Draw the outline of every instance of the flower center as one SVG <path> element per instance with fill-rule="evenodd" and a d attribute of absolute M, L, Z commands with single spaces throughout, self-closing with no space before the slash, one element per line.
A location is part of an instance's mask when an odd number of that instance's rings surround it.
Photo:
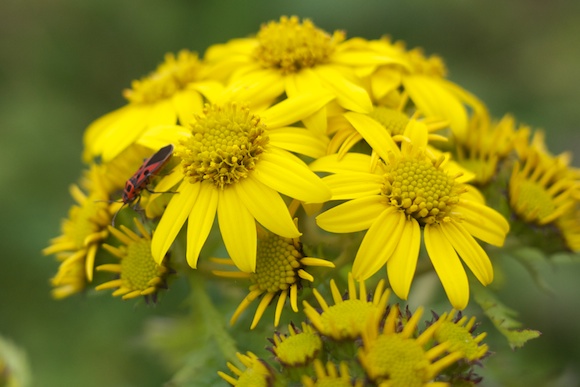
<path fill-rule="evenodd" d="M 301 267 L 299 260 L 303 257 L 300 247 L 295 244 L 293 239 L 281 237 L 275 234 L 269 233 L 259 234 L 257 249 L 256 272 L 252 274 L 250 278 L 255 287 L 266 292 L 274 293 L 288 289 L 293 284 L 299 280 L 297 272 Z"/>
<path fill-rule="evenodd" d="M 197 54 L 191 52 L 187 50 L 183 50 L 178 53 L 177 58 L 173 53 L 168 53 L 165 57 L 165 61 L 159 65 L 155 72 L 144 78 L 132 82 L 131 89 L 125 89 L 123 95 L 130 103 L 152 103 L 170 97 L 177 92 L 185 88 L 186 85 L 196 80 L 199 71 L 201 67 L 201 63 L 198 58 Z"/>
<path fill-rule="evenodd" d="M 381 335 L 373 342 L 372 347 L 368 349 L 366 356 L 365 366 L 368 375 L 375 380 L 387 379 L 395 386 L 423 386 L 425 378 L 423 374 L 427 374 L 427 368 L 430 364 L 429 360 L 425 357 L 425 353 L 422 347 L 413 339 L 403 338 L 395 334 L 393 335 Z"/>
<path fill-rule="evenodd" d="M 220 188 L 237 182 L 246 178 L 255 167 L 259 159 L 260 154 L 264 152 L 269 140 L 267 133 L 267 127 L 261 122 L 259 117 L 251 114 L 248 108 L 238 107 L 235 103 L 224 106 L 206 105 L 203 115 L 196 116 L 196 122 L 192 124 L 192 136 L 181 141 L 175 152 L 182 160 L 183 173 L 192 184 L 206 180 L 211 182 Z"/>
<path fill-rule="evenodd" d="M 322 340 L 319 335 L 314 332 L 310 328 L 310 330 L 288 336 L 275 347 L 275 352 L 277 357 L 282 364 L 292 366 L 303 365 L 315 358 L 322 348 L 323 344 Z"/>
<path fill-rule="evenodd" d="M 466 358 L 470 360 L 475 360 L 482 357 L 486 353 L 488 348 L 486 345 L 480 346 L 478 342 L 473 337 L 469 331 L 464 327 L 449 321 L 444 321 L 435 332 L 435 339 L 440 343 L 449 342 L 450 344 L 447 352 L 461 351 Z"/>
<path fill-rule="evenodd" d="M 151 253 L 151 241 L 147 239 L 143 239 L 131 243 L 127 246 L 126 255 L 121 261 L 121 278 L 123 282 L 123 287 L 132 290 L 144 290 L 150 287 L 150 281 L 159 277 L 159 269 Z"/>
<path fill-rule="evenodd" d="M 324 327 L 326 327 L 325 332 L 332 332 L 333 337 L 350 338 L 355 338 L 360 336 L 362 332 L 368 324 L 369 319 L 376 315 L 377 309 L 372 302 L 363 301 L 358 299 L 349 299 L 329 307 L 320 317 Z"/>
<path fill-rule="evenodd" d="M 539 184 L 535 182 L 527 180 L 521 180 L 519 188 L 519 194 L 516 198 L 516 208 L 520 211 L 519 215 L 526 219 L 543 219 L 551 215 L 556 209 L 552 196 Z"/>
<path fill-rule="evenodd" d="M 370 115 L 373 118 L 383 126 L 386 127 L 385 128 L 391 136 L 402 135 L 410 119 L 405 114 L 400 111 L 392 109 L 382 106 L 376 106 Z"/>
<path fill-rule="evenodd" d="M 311 20 L 305 20 L 301 24 L 298 17 L 281 17 L 279 22 L 272 21 L 262 26 L 257 36 L 259 44 L 254 54 L 257 60 L 266 68 L 277 68 L 284 74 L 297 72 L 304 68 L 308 68 L 327 61 L 328 57 L 335 51 L 337 45 L 345 39 L 344 32 L 337 31 L 331 36 L 326 32 L 315 27 Z"/>
<path fill-rule="evenodd" d="M 459 195 L 466 190 L 461 185 L 456 183 L 454 178 L 441 169 L 442 157 L 437 160 L 432 160 L 421 152 L 414 152 L 417 154 L 392 159 L 387 166 L 382 192 L 388 199 L 391 205 L 396 206 L 410 216 L 414 218 L 422 225 L 445 221 L 449 220 L 451 210 L 459 200 Z"/>

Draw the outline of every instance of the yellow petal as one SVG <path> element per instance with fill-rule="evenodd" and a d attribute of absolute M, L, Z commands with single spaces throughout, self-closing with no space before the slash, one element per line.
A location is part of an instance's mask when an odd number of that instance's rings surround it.
<path fill-rule="evenodd" d="M 347 233 L 365 230 L 370 228 L 380 214 L 386 211 L 385 199 L 378 195 L 354 199 L 343 203 L 324 212 L 316 217 L 316 221 L 319 227 L 327 231 L 337 233 Z"/>
<path fill-rule="evenodd" d="M 245 180 L 233 185 L 232 188 L 236 193 L 255 219 L 268 230 L 278 235 L 289 238 L 295 238 L 300 236 L 301 234 L 296 227 L 283 200 L 277 192 L 254 179 L 250 176 Z"/>
<path fill-rule="evenodd" d="M 462 220 L 463 227 L 472 235 L 479 239 L 496 246 L 502 246 L 505 240 L 506 235 L 509 230 L 509 224 L 502 215 L 489 207 L 473 201 L 467 200 L 461 200 L 457 205 L 457 210 Z"/>
<path fill-rule="evenodd" d="M 421 230 L 417 221 L 412 219 L 405 223 L 399 242 L 392 256 L 387 263 L 387 270 L 390 286 L 398 297 L 405 300 L 407 299 L 415 272 L 421 243 Z"/>
<path fill-rule="evenodd" d="M 260 116 L 268 127 L 275 128 L 290 125 L 300 121 L 304 118 L 308 117 L 325 106 L 329 102 L 335 97 L 329 92 L 319 91 L 315 93 L 305 93 L 294 97 L 288 98 L 274 105 L 268 109 L 260 113 Z"/>
<path fill-rule="evenodd" d="M 186 125 L 190 123 L 194 118 L 194 114 L 202 113 L 203 107 L 203 99 L 200 94 L 196 91 L 191 89 L 186 89 L 175 94 L 172 99 L 174 106 L 174 108 L 177 113 L 180 125 Z"/>
<path fill-rule="evenodd" d="M 142 132 L 145 129 L 150 109 L 148 106 L 140 106 L 128 105 L 123 114 L 119 119 L 107 126 L 106 130 L 96 137 L 92 145 L 93 150 L 98 154 L 102 154 L 103 160 L 107 162 L 111 160 L 133 142 Z"/>
<path fill-rule="evenodd" d="M 263 153 L 254 171 L 252 172 L 257 180 L 277 191 L 293 198 L 309 203 L 321 203 L 330 199 L 331 195 L 330 191 L 318 176 L 311 171 L 306 164 L 302 162 L 299 158 L 284 150 L 272 147 L 268 151 Z"/>
<path fill-rule="evenodd" d="M 403 82 L 405 89 L 419 110 L 429 117 L 434 117 L 447 119 L 454 134 L 460 138 L 464 138 L 466 133 L 468 120 L 466 109 L 454 93 L 446 89 L 446 84 L 437 79 L 421 75 L 411 75 L 403 78 Z"/>
<path fill-rule="evenodd" d="M 392 255 L 399 242 L 400 237 L 405 225 L 406 219 L 404 213 L 393 207 L 390 207 L 379 215 L 369 228 L 360 246 L 355 259 L 352 270 L 354 278 L 360 281 L 368 278 L 378 271 L 383 266 L 384 266 Z"/>
<path fill-rule="evenodd" d="M 447 239 L 459 255 L 476 277 L 483 285 L 487 285 L 493 281 L 493 268 L 490 260 L 486 253 L 483 249 L 467 231 L 462 227 L 461 223 L 456 223 L 452 221 L 440 225 L 441 230 Z"/>
<path fill-rule="evenodd" d="M 361 172 L 366 173 L 370 172 L 372 160 L 370 155 L 358 153 L 347 153 L 341 159 L 338 154 L 327 155 L 316 160 L 309 165 L 313 171 L 338 173 L 345 172 Z"/>
<path fill-rule="evenodd" d="M 284 127 L 282 128 L 278 128 L 268 132 L 271 144 L 290 151 L 296 153 L 302 154 L 313 158 L 317 158 L 325 155 L 329 140 L 327 136 L 317 135 L 307 129 L 291 127 Z"/>
<path fill-rule="evenodd" d="M 281 95 L 284 91 L 284 80 L 278 71 L 262 69 L 249 74 L 247 74 L 238 81 L 233 81 L 219 99 L 217 103 L 226 103 L 232 101 L 236 101 L 245 104 L 250 104 L 250 107 L 260 106 L 265 102 L 269 102 Z"/>
<path fill-rule="evenodd" d="M 191 136 L 191 131 L 184 126 L 176 125 L 159 125 L 148 129 L 138 138 L 137 143 L 152 149 L 159 149 L 169 144 L 177 144 L 179 139 L 187 136 Z"/>
<path fill-rule="evenodd" d="M 219 191 L 217 211 L 220 230 L 225 246 L 232 260 L 241 271 L 246 272 L 255 272 L 256 263 L 257 237 L 255 219 L 240 199 L 234 190 L 228 188 Z"/>
<path fill-rule="evenodd" d="M 172 125 L 177 124 L 177 113 L 173 105 L 173 102 L 169 99 L 163 99 L 153 104 L 150 110 L 148 119 L 147 120 L 147 126 L 168 125 Z"/>
<path fill-rule="evenodd" d="M 384 178 L 378 175 L 369 173 L 351 173 L 345 172 L 328 176 L 323 179 L 332 192 L 332 200 L 340 200 L 351 199 L 369 196 L 379 195 L 384 182 Z"/>
<path fill-rule="evenodd" d="M 363 113 L 368 113 L 372 111 L 373 107 L 370 97 L 365 89 L 352 81 L 347 79 L 348 78 L 333 66 L 317 66 L 314 70 L 323 82 L 324 86 L 331 90 L 336 95 L 337 101 L 341 106 L 348 110 Z"/>
<path fill-rule="evenodd" d="M 391 152 L 396 155 L 400 154 L 400 150 L 387 131 L 382 125 L 368 115 L 353 112 L 349 112 L 344 114 L 345 117 L 362 136 L 373 149 L 385 160 L 389 159 L 389 153 Z"/>
<path fill-rule="evenodd" d="M 199 193 L 196 201 L 191 211 L 188 219 L 187 234 L 186 259 L 190 267 L 196 268 L 200 252 L 212 228 L 217 210 L 218 195 L 218 191 L 212 183 L 200 183 Z"/>
<path fill-rule="evenodd" d="M 425 245 L 431 261 L 440 280 L 451 303 L 454 308 L 460 310 L 464 309 L 467 305 L 469 300 L 469 286 L 467 276 L 458 256 L 453 247 L 442 232 L 440 225 L 426 225 L 424 231 Z"/>
<path fill-rule="evenodd" d="M 162 262 L 166 254 L 189 215 L 199 193 L 200 184 L 194 184 L 184 181 L 178 189 L 179 194 L 175 194 L 169 203 L 156 229 L 152 239 L 151 250 L 153 257 L 158 264 Z"/>

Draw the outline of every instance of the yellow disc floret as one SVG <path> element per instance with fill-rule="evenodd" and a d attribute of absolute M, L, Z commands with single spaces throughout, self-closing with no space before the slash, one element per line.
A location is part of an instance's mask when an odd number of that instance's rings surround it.
<path fill-rule="evenodd" d="M 166 54 L 164 62 L 158 66 L 155 72 L 146 77 L 132 82 L 131 89 L 124 90 L 123 95 L 129 102 L 136 103 L 152 103 L 170 97 L 180 90 L 184 89 L 187 85 L 196 80 L 201 67 L 201 63 L 196 53 L 193 53 L 187 50 L 181 50 L 176 57 L 173 53 Z"/>
<path fill-rule="evenodd" d="M 449 175 L 446 171 L 440 168 L 443 158 L 432 160 L 421 152 L 416 152 L 400 158 L 393 158 L 386 168 L 385 179 L 382 192 L 389 200 L 390 204 L 403 210 L 405 214 L 414 218 L 422 225 L 448 221 L 451 209 L 459 202 L 460 194 L 466 191 L 464 187 L 456 182 L 454 177 Z"/>
<path fill-rule="evenodd" d="M 230 104 L 225 106 L 207 105 L 204 109 L 204 114 L 197 117 L 191 128 L 193 135 L 182 141 L 175 154 L 181 158 L 184 174 L 192 184 L 198 182 L 206 180 L 221 188 L 246 178 L 254 168 L 269 142 L 267 128 L 261 121 L 259 117 L 251 114 L 248 108 L 240 107 L 235 104 Z"/>
<path fill-rule="evenodd" d="M 324 31 L 319 29 L 309 20 L 304 20 L 301 24 L 298 17 L 281 17 L 279 22 L 272 21 L 262 26 L 257 36 L 259 44 L 254 55 L 263 67 L 279 69 L 284 74 L 297 72 L 304 68 L 308 68 L 326 62 L 328 58 L 335 50 L 336 46 L 344 40 L 344 32 L 337 31 L 331 36 Z"/>

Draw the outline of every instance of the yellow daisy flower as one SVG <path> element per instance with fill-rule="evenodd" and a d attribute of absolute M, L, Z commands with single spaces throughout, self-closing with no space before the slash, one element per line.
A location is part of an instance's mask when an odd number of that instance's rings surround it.
<path fill-rule="evenodd" d="M 329 306 L 325 300 L 315 288 L 314 295 L 322 309 L 321 313 L 304 300 L 304 312 L 318 332 L 335 340 L 354 339 L 360 336 L 369 324 L 379 322 L 385 313 L 390 292 L 384 288 L 385 284 L 383 280 L 379 282 L 372 297 L 368 297 L 364 281 L 360 281 L 358 297 L 356 287 L 352 273 L 348 275 L 348 298 L 344 300 L 333 279 L 330 284 L 333 298 L 335 305 Z"/>
<path fill-rule="evenodd" d="M 85 149 L 83 157 L 86 162 L 90 162 L 94 157 L 101 156 L 104 161 L 108 161 L 112 159 L 137 139 L 147 128 L 159 125 L 173 125 L 178 122 L 183 123 L 188 123 L 196 112 L 201 112 L 205 98 L 211 101 L 216 93 L 221 92 L 222 86 L 214 81 L 203 81 L 200 76 L 203 66 L 196 54 L 186 50 L 182 50 L 176 55 L 170 53 L 166 55 L 163 63 L 159 65 L 155 72 L 140 80 L 133 81 L 131 89 L 126 89 L 123 94 L 130 104 L 105 115 L 92 123 L 85 132 L 84 139 Z"/>
<path fill-rule="evenodd" d="M 482 116 L 472 119 L 466 136 L 462 139 L 457 139 L 455 146 L 455 156 L 458 163 L 474 173 L 473 184 L 485 185 L 490 182 L 497 174 L 500 163 L 507 158 L 518 144 L 527 139 L 530 129 L 526 126 L 520 125 L 516 130 L 515 119 L 510 115 L 505 115 L 502 119 L 497 122 L 493 122 L 487 117 Z"/>
<path fill-rule="evenodd" d="M 157 264 L 151 254 L 151 235 L 145 228 L 143 224 L 134 218 L 135 225 L 141 235 L 137 234 L 122 224 L 120 230 L 109 226 L 109 232 L 124 244 L 118 248 L 108 244 L 103 244 L 103 248 L 119 259 L 121 263 L 113 264 L 103 264 L 96 267 L 96 271 L 105 271 L 118 274 L 119 278 L 102 284 L 96 287 L 96 290 L 112 289 L 118 288 L 113 292 L 113 296 L 122 296 L 123 300 L 144 296 L 147 301 L 151 298 L 155 303 L 159 289 L 166 288 L 166 277 L 170 270 L 163 264 Z"/>
<path fill-rule="evenodd" d="M 580 251 L 580 219 L 578 215 L 580 211 L 580 170 L 570 167 L 570 155 L 566 153 L 556 156 L 551 155 L 546 149 L 543 133 L 539 131 L 534 134 L 532 141 L 517 147 L 518 159 L 515 164 L 510 178 L 508 190 L 510 207 L 519 218 L 527 223 L 541 226 L 552 225 L 556 226 L 570 249 L 574 251 Z"/>
<path fill-rule="evenodd" d="M 301 281 L 305 280 L 313 282 L 315 277 L 305 271 L 305 267 L 314 266 L 334 268 L 334 263 L 325 260 L 306 256 L 302 250 L 302 246 L 298 238 L 285 238 L 267 231 L 258 226 L 258 232 L 256 270 L 252 273 L 225 271 L 213 271 L 214 274 L 222 277 L 238 279 L 245 278 L 251 280 L 250 292 L 238 307 L 231 318 L 230 323 L 234 324 L 244 310 L 260 296 L 264 296 L 259 304 L 250 328 L 254 330 L 266 309 L 274 298 L 277 297 L 274 325 L 278 326 L 286 300 L 290 298 L 290 304 L 294 312 L 298 312 L 298 291 L 302 288 Z M 234 262 L 229 259 L 213 259 L 213 261 L 225 265 L 234 266 Z"/>
<path fill-rule="evenodd" d="M 51 245 L 43 250 L 43 254 L 48 255 L 54 254 L 61 263 L 58 272 L 51 281 L 53 288 L 52 296 L 59 299 L 67 297 L 83 290 L 87 282 L 92 281 L 95 261 L 98 248 L 107 237 L 109 232 L 107 228 L 111 221 L 111 207 L 105 202 L 109 199 L 105 194 L 97 190 L 87 196 L 77 185 L 73 185 L 70 190 L 77 204 L 71 207 L 68 219 L 64 220 L 62 226 L 62 235 L 51 240 Z"/>
<path fill-rule="evenodd" d="M 487 344 L 481 344 L 487 333 L 482 333 L 474 337 L 473 332 L 476 327 L 475 325 L 476 321 L 475 317 L 468 318 L 462 315 L 461 312 L 452 311 L 449 313 L 445 313 L 436 319 L 444 321 L 438 326 L 434 333 L 434 337 L 439 343 L 448 342 L 449 346 L 448 350 L 452 352 L 459 351 L 462 353 L 462 357 L 471 362 L 480 360 L 489 354 L 489 348 Z"/>
<path fill-rule="evenodd" d="M 387 37 L 379 40 L 370 41 L 368 45 L 377 55 L 397 57 L 406 64 L 406 66 L 390 63 L 379 66 L 370 77 L 370 89 L 373 99 L 377 101 L 388 101 L 393 99 L 392 94 L 398 95 L 394 98 L 404 103 L 409 97 L 416 109 L 427 117 L 447 120 L 454 135 L 462 139 L 467 133 L 469 116 L 485 114 L 487 110 L 484 104 L 473 95 L 445 78 L 447 72 L 443 62 L 437 55 L 426 58 L 421 49 L 406 50 L 404 43 L 400 42 L 392 43 Z"/>
<path fill-rule="evenodd" d="M 231 103 L 224 105 L 208 105 L 188 128 L 177 127 L 158 132 L 158 138 L 176 145 L 175 154 L 182 163 L 156 186 L 156 191 L 176 191 L 161 218 L 152 242 L 152 253 L 157 262 L 161 262 L 186 220 L 188 220 L 186 258 L 191 267 L 196 268 L 200 251 L 212 227 L 216 213 L 222 238 L 229 255 L 239 269 L 245 272 L 254 272 L 256 268 L 256 248 L 257 241 L 255 220 L 271 232 L 287 238 L 297 238 L 300 234 L 296 227 L 280 193 L 305 202 L 320 203 L 330 199 L 330 191 L 306 164 L 287 150 L 309 155 L 323 154 L 327 145 L 306 129 L 287 127 L 318 110 L 331 96 L 317 94 L 287 99 L 258 114 L 254 114 L 247 108 Z"/>
<path fill-rule="evenodd" d="M 392 307 L 381 332 L 378 324 L 369 324 L 363 335 L 363 346 L 359 351 L 358 358 L 367 375 L 371 380 L 379 385 L 390 386 L 446 386 L 448 383 L 434 382 L 435 377 L 446 368 L 461 359 L 463 354 L 459 351 L 449 352 L 450 345 L 447 341 L 431 347 L 430 343 L 434 337 L 434 333 L 443 320 L 437 321 L 415 338 L 417 325 L 422 313 L 422 308 L 416 311 L 400 331 L 399 308 Z"/>
<path fill-rule="evenodd" d="M 302 380 L 303 386 L 308 387 L 321 387 L 325 386 L 344 387 L 362 387 L 365 385 L 363 380 L 351 376 L 346 362 L 340 362 L 338 367 L 330 361 L 324 366 L 323 362 L 319 359 L 315 359 L 314 364 L 314 369 L 315 375 L 314 379 L 308 375 L 303 375 Z"/>
<path fill-rule="evenodd" d="M 323 348 L 323 342 L 319 334 L 309 325 L 303 322 L 302 329 L 298 329 L 294 324 L 288 324 L 288 334 L 275 333 L 274 338 L 270 340 L 274 346 L 267 348 L 275 355 L 278 362 L 285 366 L 292 367 L 297 367 L 305 365 L 309 363 L 317 357 Z"/>
<path fill-rule="evenodd" d="M 235 374 L 235 378 L 221 371 L 218 371 L 218 375 L 232 386 L 243 387 L 269 387 L 273 385 L 273 372 L 267 364 L 267 363 L 260 359 L 254 354 L 251 352 L 247 352 L 247 355 L 239 353 L 235 354 L 239 360 L 247 369 L 243 370 L 240 369 L 230 362 L 226 363 L 231 372 Z"/>
<path fill-rule="evenodd" d="M 255 38 L 237 39 L 224 45 L 217 45 L 209 48 L 204 58 L 208 64 L 210 77 L 225 80 L 231 93 L 235 93 L 237 99 L 259 105 L 263 103 L 268 103 L 283 94 L 292 96 L 324 90 L 333 93 L 339 105 L 346 109 L 361 112 L 368 112 L 372 110 L 372 104 L 367 92 L 356 76 L 355 70 L 373 68 L 380 64 L 399 63 L 400 59 L 386 55 L 381 55 L 360 44 L 361 38 L 346 42 L 344 32 L 336 31 L 331 35 L 319 29 L 308 19 L 301 22 L 297 16 L 287 17 L 282 16 L 279 21 L 272 21 L 263 25 Z M 326 111 L 320 111 L 304 123 L 308 126 L 325 127 Z"/>
<path fill-rule="evenodd" d="M 384 162 L 377 162 L 371 171 L 371 156 L 360 154 L 348 154 L 340 161 L 333 155 L 318 159 L 311 166 L 313 170 L 336 173 L 324 178 L 333 193 L 332 200 L 348 200 L 316 217 L 319 227 L 331 232 L 344 233 L 368 230 L 358 250 L 353 266 L 353 273 L 357 279 L 366 279 L 386 264 L 390 284 L 395 293 L 403 299 L 407 298 L 415 270 L 423 234 L 427 252 L 453 306 L 457 309 L 464 309 L 469 300 L 469 287 L 467 277 L 459 256 L 482 284 L 487 285 L 493 280 L 493 269 L 487 254 L 475 240 L 474 236 L 492 245 L 501 246 L 509 229 L 509 224 L 501 215 L 481 202 L 480 196 L 470 192 L 461 175 L 449 169 L 447 160 L 441 155 L 435 160 L 423 148 L 407 143 L 399 149 L 389 135 L 380 130 L 371 136 L 365 138 Z"/>

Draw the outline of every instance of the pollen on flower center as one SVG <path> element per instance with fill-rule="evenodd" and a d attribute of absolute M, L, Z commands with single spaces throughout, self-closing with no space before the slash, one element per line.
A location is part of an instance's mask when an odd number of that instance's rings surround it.
<path fill-rule="evenodd" d="M 184 175 L 193 183 L 206 180 L 214 183 L 217 187 L 222 188 L 246 178 L 255 167 L 268 143 L 267 127 L 261 122 L 259 117 L 251 114 L 248 108 L 240 107 L 235 104 L 230 104 L 225 106 L 207 105 L 204 109 L 204 114 L 197 117 L 191 128 L 193 135 L 182 141 L 176 150 L 176 155 L 181 158 Z"/>
<path fill-rule="evenodd" d="M 459 196 L 464 190 L 461 185 L 455 182 L 455 178 L 447 174 L 440 166 L 444 159 L 432 160 L 421 153 L 407 157 L 393 158 L 387 166 L 382 192 L 388 199 L 391 205 L 398 207 L 408 215 L 413 217 L 422 225 L 447 221 L 451 210 L 459 200 Z"/>
<path fill-rule="evenodd" d="M 256 272 L 252 274 L 250 278 L 254 286 L 264 291 L 273 293 L 287 289 L 299 279 L 297 272 L 301 265 L 299 261 L 303 256 L 300 250 L 300 245 L 292 239 L 281 237 L 274 234 L 268 233 L 258 238 Z"/>
<path fill-rule="evenodd" d="M 378 122 L 393 136 L 398 135 L 402 135 L 409 121 L 409 117 L 407 115 L 400 111 L 392 109 L 382 106 L 376 106 L 370 114 L 370 116 Z"/>
<path fill-rule="evenodd" d="M 195 81 L 201 67 L 201 63 L 197 55 L 187 50 L 181 50 L 177 56 L 169 52 L 165 57 L 165 61 L 159 65 L 155 72 L 139 80 L 132 81 L 131 89 L 124 90 L 123 94 L 126 99 L 134 103 L 152 103 L 171 96 L 184 88 L 190 83 Z"/>
<path fill-rule="evenodd" d="M 264 67 L 280 69 L 282 73 L 293 73 L 320 63 L 324 63 L 335 50 L 337 45 L 345 39 L 344 32 L 337 31 L 331 36 L 326 32 L 315 27 L 311 20 L 305 20 L 301 24 L 297 16 L 291 17 L 281 17 L 279 22 L 272 21 L 262 26 L 257 36 L 259 44 L 254 54 L 257 59 Z"/>

